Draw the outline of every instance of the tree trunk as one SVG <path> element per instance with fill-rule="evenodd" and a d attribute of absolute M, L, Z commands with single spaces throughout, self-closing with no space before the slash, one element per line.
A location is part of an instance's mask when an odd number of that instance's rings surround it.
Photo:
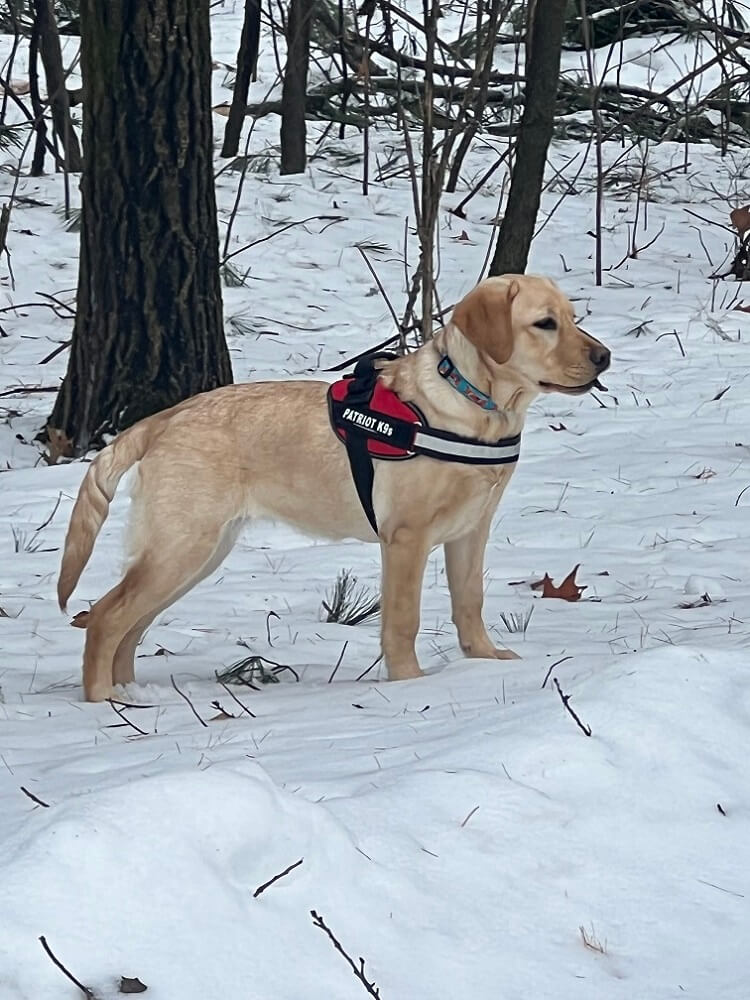
<path fill-rule="evenodd" d="M 287 27 L 287 60 L 282 91 L 281 154 L 281 174 L 302 173 L 306 168 L 306 93 L 309 57 L 311 23 L 314 5 L 310 0 L 290 0 Z"/>
<path fill-rule="evenodd" d="M 32 0 L 35 13 L 34 22 L 39 44 L 39 49 L 44 67 L 47 84 L 48 101 L 51 109 L 54 128 L 55 132 L 64 152 L 66 170 L 79 173 L 82 169 L 82 160 L 78 140 L 71 121 L 59 35 L 53 8 L 52 0 Z"/>
<path fill-rule="evenodd" d="M 30 176 L 39 176 L 43 175 L 47 139 L 46 126 L 44 119 L 44 110 L 39 92 L 38 65 L 39 37 L 40 38 L 38 14 L 35 12 L 32 24 L 29 45 L 29 81 L 30 97 L 34 119 L 35 139 L 34 149 L 30 171 Z"/>
<path fill-rule="evenodd" d="M 232 157 L 238 154 L 240 136 L 245 119 L 249 85 L 258 56 L 261 18 L 261 0 L 245 0 L 245 9 L 243 26 L 237 58 L 237 67 L 233 95 L 223 141 L 222 157 Z"/>
<path fill-rule="evenodd" d="M 508 199 L 489 273 L 495 275 L 506 273 L 523 273 L 526 267 L 540 202 L 546 156 L 553 129 L 556 101 L 566 0 L 539 0 L 533 5 L 534 17 L 529 29 L 531 33 L 530 57 L 526 69 L 525 105 L 520 124 L 514 165 Z"/>
<path fill-rule="evenodd" d="M 65 437 L 69 454 L 80 454 L 103 443 L 103 438 L 192 395 L 231 382 L 231 367 L 223 332 L 216 209 L 213 182 L 209 0 L 81 0 L 81 62 L 83 82 L 83 134 L 85 166 L 81 182 L 82 205 L 81 240 L 77 309 L 68 370 L 48 425 L 48 436 Z"/>

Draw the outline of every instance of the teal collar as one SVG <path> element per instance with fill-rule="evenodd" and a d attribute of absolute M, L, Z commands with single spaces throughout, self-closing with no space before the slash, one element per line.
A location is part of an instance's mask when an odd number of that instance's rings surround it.
<path fill-rule="evenodd" d="M 461 394 L 484 410 L 492 411 L 497 409 L 497 404 L 486 394 L 477 388 L 464 377 L 447 355 L 440 360 L 437 367 L 438 373 Z"/>

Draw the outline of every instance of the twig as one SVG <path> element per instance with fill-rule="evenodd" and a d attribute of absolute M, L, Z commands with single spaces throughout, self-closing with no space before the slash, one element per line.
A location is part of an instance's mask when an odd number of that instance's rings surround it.
<path fill-rule="evenodd" d="M 301 858 L 296 862 L 290 865 L 285 869 L 258 887 L 253 894 L 253 898 L 257 898 L 268 888 L 279 880 L 287 875 L 302 864 L 305 858 Z"/>
<path fill-rule="evenodd" d="M 42 365 L 48 363 L 60 354 L 72 344 L 72 339 L 59 344 L 56 348 L 47 355 L 38 363 Z"/>
<path fill-rule="evenodd" d="M 52 521 L 60 505 L 62 497 L 62 492 L 59 492 L 56 502 L 50 514 L 44 522 L 40 526 L 35 529 L 35 534 L 39 532 L 49 525 Z"/>
<path fill-rule="evenodd" d="M 198 713 L 188 696 L 181 691 L 175 682 L 174 675 L 170 674 L 170 678 L 172 685 L 175 690 L 188 704 L 191 710 L 202 726 L 208 728 L 207 724 Z"/>
<path fill-rule="evenodd" d="M 553 682 L 560 696 L 565 708 L 585 735 L 589 737 L 592 735 L 592 730 L 588 725 L 584 724 L 569 704 L 570 699 L 570 695 L 565 695 L 562 690 L 558 681 L 557 678 L 553 678 Z"/>
<path fill-rule="evenodd" d="M 52 310 L 58 318 L 63 318 L 58 311 L 56 306 L 54 304 L 46 302 L 26 302 L 22 303 L 17 303 L 0 308 L 0 313 L 12 312 L 16 312 L 22 309 L 33 308 L 47 308 Z"/>
<path fill-rule="evenodd" d="M 51 294 L 40 291 L 36 293 L 45 299 L 49 299 L 53 304 L 61 309 L 67 310 L 70 315 L 74 317 L 76 316 L 76 309 L 65 302 L 64 302 L 55 296 Z"/>
<path fill-rule="evenodd" d="M 135 730 L 139 735 L 148 736 L 147 732 L 143 730 L 130 720 L 124 715 L 124 708 L 119 710 L 112 699 L 107 699 L 108 702 L 115 713 L 116 713 L 123 723 Z"/>
<path fill-rule="evenodd" d="M 11 397 L 9 396 L 48 392 L 58 392 L 60 387 L 57 385 L 55 386 L 21 386 L 15 389 L 10 389 L 0 392 L 0 398 Z"/>
<path fill-rule="evenodd" d="M 80 982 L 62 963 L 55 955 L 48 944 L 44 935 L 40 935 L 39 940 L 43 948 L 55 966 L 72 982 L 77 986 L 88 1000 L 96 1000 L 96 996 L 92 990 Z"/>
<path fill-rule="evenodd" d="M 736 230 L 733 228 L 715 220 L 712 220 L 692 210 L 686 208 L 682 208 L 686 213 L 710 225 L 716 226 L 730 233 L 735 237 L 737 234 Z"/>
<path fill-rule="evenodd" d="M 377 665 L 383 658 L 382 652 L 356 679 L 356 681 L 359 681 Z"/>
<path fill-rule="evenodd" d="M 469 812 L 460 825 L 462 829 L 465 827 L 471 818 L 479 809 L 479 805 L 477 805 Z"/>
<path fill-rule="evenodd" d="M 686 353 L 684 349 L 678 333 L 675 331 L 670 331 L 655 337 L 655 342 L 661 339 L 665 336 L 674 336 L 677 341 L 680 350 L 683 357 L 686 357 Z"/>
<path fill-rule="evenodd" d="M 334 668 L 328 680 L 329 685 L 332 682 L 339 668 L 344 656 L 346 650 L 348 645 L 348 640 L 344 642 L 341 652 Z"/>
<path fill-rule="evenodd" d="M 217 681 L 237 704 L 240 708 L 252 718 L 257 718 L 257 716 L 248 708 L 238 698 L 225 683 L 218 678 L 218 672 L 216 672 Z"/>
<path fill-rule="evenodd" d="M 361 352 L 357 355 L 351 358 L 345 360 L 332 367 L 325 369 L 326 372 L 337 372 L 349 367 L 367 355 L 376 353 L 400 340 L 402 335 L 400 333 L 390 337 L 378 344 Z"/>
<path fill-rule="evenodd" d="M 568 655 L 560 659 L 552 664 L 549 669 L 540 688 L 544 689 L 547 683 L 554 668 L 567 660 L 572 659 L 572 655 Z"/>
<path fill-rule="evenodd" d="M 359 959 L 359 967 L 347 953 L 332 932 L 325 923 L 324 919 L 314 910 L 310 911 L 313 920 L 313 924 L 325 932 L 338 952 L 343 956 L 351 968 L 355 976 L 363 985 L 367 993 L 371 996 L 376 998 L 380 998 L 380 993 L 374 982 L 369 982 L 364 973 L 365 960 L 361 957 Z"/>
<path fill-rule="evenodd" d="M 266 619 L 267 639 L 269 647 L 273 647 L 273 643 L 271 639 L 270 626 L 270 621 L 271 617 L 273 617 L 280 621 L 281 619 L 279 615 L 274 611 L 272 610 L 268 612 Z"/>
<path fill-rule="evenodd" d="M 290 229 L 317 220 L 329 222 L 329 224 L 348 220 L 343 216 L 321 215 L 315 215 L 304 219 L 286 224 L 269 234 L 245 245 L 225 255 L 221 263 L 224 265 L 234 257 L 248 249 L 265 242 Z"/>
<path fill-rule="evenodd" d="M 394 308 L 375 270 L 360 244 L 355 245 L 364 260 L 369 270 L 372 275 L 393 319 L 395 325 L 400 331 L 401 325 Z"/>
<path fill-rule="evenodd" d="M 716 884 L 709 881 L 698 878 L 697 881 L 702 884 L 715 888 L 721 891 L 739 898 L 745 898 L 744 894 L 728 889 Z"/>
<path fill-rule="evenodd" d="M 20 790 L 28 797 L 34 802 L 40 806 L 46 808 L 50 808 L 49 804 L 43 801 L 23 786 L 20 786 Z"/>

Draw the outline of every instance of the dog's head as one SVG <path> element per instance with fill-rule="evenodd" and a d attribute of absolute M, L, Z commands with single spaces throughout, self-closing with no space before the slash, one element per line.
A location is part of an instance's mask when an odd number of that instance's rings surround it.
<path fill-rule="evenodd" d="M 486 279 L 476 286 L 454 309 L 452 322 L 475 347 L 484 361 L 494 370 L 501 366 L 529 393 L 560 392 L 568 394 L 583 394 L 597 385 L 598 376 L 610 366 L 610 352 L 604 345 L 575 324 L 573 306 L 551 279 L 526 275 L 505 275 Z"/>

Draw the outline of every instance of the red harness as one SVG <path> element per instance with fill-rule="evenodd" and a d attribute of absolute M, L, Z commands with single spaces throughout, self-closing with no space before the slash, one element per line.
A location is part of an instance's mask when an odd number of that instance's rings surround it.
<path fill-rule="evenodd" d="M 385 387 L 380 380 L 376 381 L 364 413 L 361 407 L 355 408 L 353 402 L 347 398 L 353 383 L 353 376 L 347 376 L 329 388 L 329 409 L 334 431 L 342 442 L 347 443 L 348 435 L 347 426 L 353 434 L 360 428 L 366 435 L 366 446 L 369 454 L 375 458 L 395 460 L 412 458 L 416 455 L 412 448 L 414 435 L 410 431 L 427 425 L 425 418 L 414 404 L 404 402 L 391 390 Z M 334 408 L 333 403 L 342 404 Z"/>
<path fill-rule="evenodd" d="M 517 463 L 520 446 L 520 434 L 490 443 L 430 427 L 425 417 L 415 404 L 403 401 L 380 381 L 374 360 L 384 357 L 390 359 L 395 356 L 380 354 L 365 357 L 358 361 L 354 373 L 331 385 L 328 392 L 328 408 L 333 431 L 346 447 L 352 475 L 360 501 L 374 532 L 378 532 L 372 499 L 374 476 L 373 460 L 406 460 L 422 455 L 443 461 L 494 466 Z"/>

